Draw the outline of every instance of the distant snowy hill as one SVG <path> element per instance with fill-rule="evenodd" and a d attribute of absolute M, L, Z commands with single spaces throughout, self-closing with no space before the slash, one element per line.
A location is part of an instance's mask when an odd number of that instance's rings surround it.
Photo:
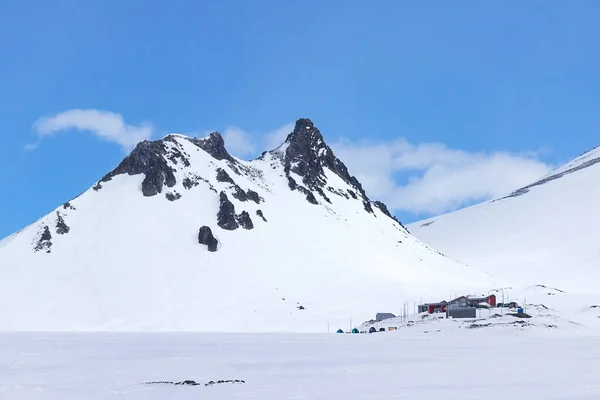
<path fill-rule="evenodd" d="M 409 225 L 408 229 L 417 237 L 448 255 L 482 272 L 505 278 L 522 285 L 545 284 L 570 292 L 587 293 L 598 293 L 600 278 L 600 241 L 597 234 L 600 223 L 600 190 L 597 184 L 600 180 L 600 149 L 596 148 L 586 153 L 539 180 L 501 198 Z"/>
<path fill-rule="evenodd" d="M 404 300 L 439 296 L 442 291 L 485 291 L 495 284 L 491 278 L 453 261 L 413 238 L 382 203 L 369 200 L 361 185 L 334 154 L 310 120 L 300 119 L 281 146 L 248 163 L 231 156 L 218 132 L 202 139 L 170 134 L 161 140 L 142 142 L 113 170 L 80 196 L 68 202 L 30 226 L 0 242 L 0 330 L 68 330 L 325 331 L 330 320 L 339 325 L 351 318 L 358 324 L 380 311 L 398 312 Z"/>

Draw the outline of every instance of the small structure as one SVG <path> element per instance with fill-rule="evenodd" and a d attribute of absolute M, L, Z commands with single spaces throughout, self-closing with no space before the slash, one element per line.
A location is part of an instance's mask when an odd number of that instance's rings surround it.
<path fill-rule="evenodd" d="M 427 312 L 430 314 L 436 313 L 445 312 L 448 304 L 445 300 L 441 302 L 433 303 L 426 303 L 418 306 L 418 312 L 420 313 Z"/>
<path fill-rule="evenodd" d="M 380 322 L 387 319 L 393 318 L 397 317 L 393 314 L 391 313 L 377 313 L 376 316 L 376 322 Z"/>
<path fill-rule="evenodd" d="M 491 307 L 496 306 L 496 296 L 492 294 L 486 297 L 462 296 L 456 298 L 448 302 L 444 301 L 436 303 L 427 303 L 419 305 L 418 308 L 419 313 L 428 312 L 429 314 L 446 312 L 449 317 L 448 310 L 455 309 L 470 309 L 483 308 L 486 304 Z M 459 315 L 469 315 L 474 315 L 474 311 L 466 311 L 462 312 L 451 313 L 455 315 L 455 318 L 461 318 Z M 468 317 L 461 317 L 466 318 Z"/>
<path fill-rule="evenodd" d="M 448 308 L 446 312 L 446 317 L 459 318 L 476 318 L 476 314 L 477 310 L 475 307 L 462 307 L 460 308 L 456 307 L 454 308 Z"/>

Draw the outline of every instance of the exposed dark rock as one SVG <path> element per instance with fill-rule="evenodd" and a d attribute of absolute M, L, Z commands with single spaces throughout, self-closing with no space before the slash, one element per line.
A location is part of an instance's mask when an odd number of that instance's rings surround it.
<path fill-rule="evenodd" d="M 95 191 L 100 191 L 98 190 L 102 189 L 102 186 L 100 182 L 98 182 L 91 188 Z"/>
<path fill-rule="evenodd" d="M 216 177 L 217 181 L 222 182 L 227 182 L 232 184 L 236 184 L 235 183 L 231 177 L 230 177 L 226 171 L 221 168 L 218 168 L 217 171 L 217 175 Z"/>
<path fill-rule="evenodd" d="M 179 382 L 167 381 L 160 381 L 146 382 L 143 384 L 150 385 L 163 384 L 176 385 L 197 386 L 204 385 L 205 387 L 212 386 L 219 384 L 243 384 L 246 382 L 243 380 L 239 380 L 226 380 L 210 381 L 204 384 L 197 382 L 193 380 L 187 380 Z"/>
<path fill-rule="evenodd" d="M 175 201 L 181 198 L 182 196 L 181 194 L 175 191 L 173 192 L 167 192 L 165 195 L 166 198 L 170 201 Z"/>
<path fill-rule="evenodd" d="M 72 206 L 70 202 L 67 202 L 63 204 L 63 209 L 66 209 L 75 210 L 77 209 L 73 206 Z"/>
<path fill-rule="evenodd" d="M 233 197 L 242 202 L 244 202 L 248 200 L 248 197 L 246 192 L 242 190 L 239 186 L 235 185 L 234 191 L 232 194 Z"/>
<path fill-rule="evenodd" d="M 298 186 L 296 182 L 292 177 L 288 176 L 287 177 L 288 181 L 288 185 L 291 190 L 295 190 Z"/>
<path fill-rule="evenodd" d="M 144 196 L 153 196 L 162 192 L 163 186 L 172 187 L 177 183 L 172 169 L 168 164 L 165 157 L 169 155 L 163 141 L 146 141 L 140 142 L 130 154 L 121 162 L 117 168 L 102 178 L 102 182 L 110 181 L 113 177 L 122 174 L 136 175 L 144 173 L 145 177 L 142 183 L 142 192 Z"/>
<path fill-rule="evenodd" d="M 330 200 L 326 195 L 323 190 L 319 187 L 320 188 L 316 188 L 316 190 L 327 202 L 331 204 L 331 202 Z"/>
<path fill-rule="evenodd" d="M 325 142 L 322 135 L 309 119 L 302 118 L 297 121 L 293 132 L 289 134 L 286 140 L 288 144 L 284 159 L 284 169 L 289 178 L 289 171 L 294 172 L 302 177 L 304 185 L 311 190 L 324 187 L 326 183 L 324 171 L 325 166 L 362 194 L 363 198 L 368 199 L 360 183 L 357 179 L 349 174 L 347 168 L 342 161 L 337 158 L 331 149 Z"/>
<path fill-rule="evenodd" d="M 189 155 L 187 153 L 180 151 L 177 147 L 180 146 L 179 144 L 171 134 L 162 140 L 169 142 L 174 143 L 176 147 L 171 147 L 168 153 L 168 159 L 175 164 L 177 164 L 180 162 L 186 167 L 190 167 L 190 163 L 188 159 Z"/>
<path fill-rule="evenodd" d="M 305 307 L 301 305 L 300 304 L 297 308 L 300 310 L 305 310 Z"/>
<path fill-rule="evenodd" d="M 236 221 L 235 208 L 233 204 L 229 200 L 227 196 L 224 192 L 220 192 L 219 199 L 220 197 L 220 204 L 219 211 L 217 215 L 217 223 L 220 228 L 227 230 L 236 230 L 239 226 L 238 222 Z"/>
<path fill-rule="evenodd" d="M 264 222 L 268 222 L 266 218 L 264 216 L 262 210 L 257 210 L 256 212 L 257 216 L 259 216 Z"/>
<path fill-rule="evenodd" d="M 182 180 L 182 184 L 185 189 L 189 190 L 193 188 L 194 187 L 198 186 L 201 181 L 207 184 L 208 185 L 210 190 L 216 193 L 217 193 L 217 191 L 208 180 L 203 178 L 200 176 L 196 174 L 190 173 Z"/>
<path fill-rule="evenodd" d="M 258 193 L 250 189 L 248 189 L 246 193 L 248 198 L 248 199 L 253 201 L 257 204 L 260 204 L 261 200 L 262 200 Z"/>
<path fill-rule="evenodd" d="M 70 227 L 66 224 L 62 215 L 57 211 L 56 233 L 62 235 L 67 233 L 70 231 Z"/>
<path fill-rule="evenodd" d="M 187 139 L 191 142 L 202 149 L 216 159 L 221 160 L 225 159 L 230 161 L 235 164 L 235 161 L 231 155 L 226 151 L 223 138 L 219 132 L 215 132 L 210 134 L 208 138 L 202 139 Z"/>
<path fill-rule="evenodd" d="M 207 245 L 208 251 L 213 252 L 217 251 L 218 247 L 218 241 L 213 235 L 211 230 L 209 226 L 204 226 L 199 229 L 198 241 L 200 244 Z"/>
<path fill-rule="evenodd" d="M 245 229 L 250 230 L 254 228 L 253 222 L 252 221 L 247 211 L 243 211 L 237 216 L 237 220 L 240 226 Z"/>
<path fill-rule="evenodd" d="M 375 214 L 374 213 L 374 211 L 370 202 L 371 201 L 364 201 L 363 204 L 364 208 L 367 212 Z"/>
<path fill-rule="evenodd" d="M 42 233 L 38 239 L 34 248 L 35 253 L 36 252 L 44 250 L 46 253 L 50 253 L 52 244 L 51 240 L 52 238 L 50 230 L 48 226 L 44 225 L 43 226 Z"/>
<path fill-rule="evenodd" d="M 351 190 L 348 190 L 349 193 L 352 198 L 357 199 L 357 196 L 355 192 Z"/>
<path fill-rule="evenodd" d="M 387 207 L 383 202 L 379 201 L 374 201 L 374 205 L 378 208 L 387 216 L 395 221 L 401 226 L 408 232 L 408 229 L 400 222 L 396 216 L 391 215 Z"/>
<path fill-rule="evenodd" d="M 318 202 L 313 193 L 309 190 L 302 186 L 298 186 L 297 189 L 299 191 L 305 194 L 306 196 L 306 200 L 310 203 L 316 205 L 318 204 Z"/>

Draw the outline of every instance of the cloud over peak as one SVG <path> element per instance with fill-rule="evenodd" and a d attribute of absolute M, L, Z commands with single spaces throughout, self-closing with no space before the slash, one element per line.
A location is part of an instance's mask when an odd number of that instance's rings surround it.
<path fill-rule="evenodd" d="M 119 144 L 126 151 L 132 149 L 139 142 L 145 140 L 150 139 L 154 130 L 151 124 L 131 125 L 125 123 L 123 117 L 119 114 L 107 111 L 94 109 L 72 109 L 54 115 L 41 118 L 35 122 L 33 126 L 38 135 L 40 140 L 46 137 L 54 136 L 57 133 L 63 131 L 77 131 L 88 132 L 105 140 Z M 26 145 L 26 149 L 30 150 L 36 148 L 38 143 Z"/>

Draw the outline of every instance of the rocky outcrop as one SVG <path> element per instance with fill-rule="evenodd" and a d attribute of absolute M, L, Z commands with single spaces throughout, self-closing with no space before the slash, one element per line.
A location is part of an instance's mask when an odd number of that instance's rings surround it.
<path fill-rule="evenodd" d="M 255 202 L 256 204 L 260 204 L 260 203 L 262 199 L 258 193 L 250 189 L 249 188 L 246 192 L 247 196 L 248 199 Z"/>
<path fill-rule="evenodd" d="M 224 192 L 220 192 L 219 197 L 220 203 L 219 210 L 217 214 L 217 223 L 220 228 L 227 230 L 233 230 L 238 229 L 239 225 L 237 221 L 235 212 L 235 208 Z"/>
<path fill-rule="evenodd" d="M 77 209 L 73 206 L 72 206 L 70 202 L 67 202 L 63 204 L 63 209 L 68 210 L 66 209 L 75 210 Z"/>
<path fill-rule="evenodd" d="M 235 182 L 233 180 L 225 170 L 221 168 L 218 168 L 216 177 L 217 181 L 221 182 L 225 182 L 233 184 L 235 184 Z"/>
<path fill-rule="evenodd" d="M 199 147 L 210 155 L 214 158 L 218 160 L 227 160 L 235 164 L 235 161 L 231 155 L 227 152 L 223 138 L 219 132 L 215 132 L 210 134 L 208 138 L 202 139 L 192 138 L 188 138 L 189 141 Z"/>
<path fill-rule="evenodd" d="M 240 226 L 245 229 L 250 230 L 254 228 L 254 226 L 249 214 L 247 211 L 242 211 L 236 218 Z"/>
<path fill-rule="evenodd" d="M 219 241 L 213 236 L 212 231 L 209 226 L 204 226 L 199 229 L 198 240 L 200 244 L 206 245 L 209 252 L 217 252 L 218 248 Z"/>
<path fill-rule="evenodd" d="M 57 211 L 56 233 L 61 235 L 66 234 L 70 231 L 70 227 L 66 224 L 63 217 L 59 211 Z"/>
<path fill-rule="evenodd" d="M 162 192 L 164 186 L 173 187 L 176 183 L 174 172 L 167 162 L 167 149 L 163 141 L 144 141 L 139 143 L 135 148 L 117 167 L 117 168 L 102 178 L 100 182 L 108 182 L 114 177 L 121 174 L 136 175 L 144 173 L 145 177 L 142 183 L 142 192 L 145 197 L 153 196 Z"/>
<path fill-rule="evenodd" d="M 331 149 L 325 142 L 321 133 L 309 119 L 303 118 L 297 121 L 293 132 L 289 134 L 286 140 L 287 146 L 284 158 L 284 168 L 288 177 L 290 171 L 295 173 L 302 177 L 304 186 L 321 194 L 317 189 L 322 189 L 326 184 L 324 168 L 327 168 L 344 180 L 347 183 L 355 188 L 363 197 L 366 201 L 368 199 L 360 183 L 356 178 L 350 175 L 344 163 L 337 158 Z"/>
<path fill-rule="evenodd" d="M 177 200 L 181 198 L 182 196 L 181 194 L 175 191 L 173 192 L 167 192 L 165 195 L 166 199 L 172 202 Z"/>
<path fill-rule="evenodd" d="M 52 241 L 52 236 L 49 227 L 43 224 L 42 229 L 36 242 L 34 249 L 35 252 L 41 251 L 45 251 L 46 253 L 50 253 L 52 245 L 51 239 Z"/>
<path fill-rule="evenodd" d="M 256 215 L 260 217 L 264 222 L 268 222 L 266 218 L 265 218 L 263 213 L 262 210 L 257 210 L 256 213 Z"/>

